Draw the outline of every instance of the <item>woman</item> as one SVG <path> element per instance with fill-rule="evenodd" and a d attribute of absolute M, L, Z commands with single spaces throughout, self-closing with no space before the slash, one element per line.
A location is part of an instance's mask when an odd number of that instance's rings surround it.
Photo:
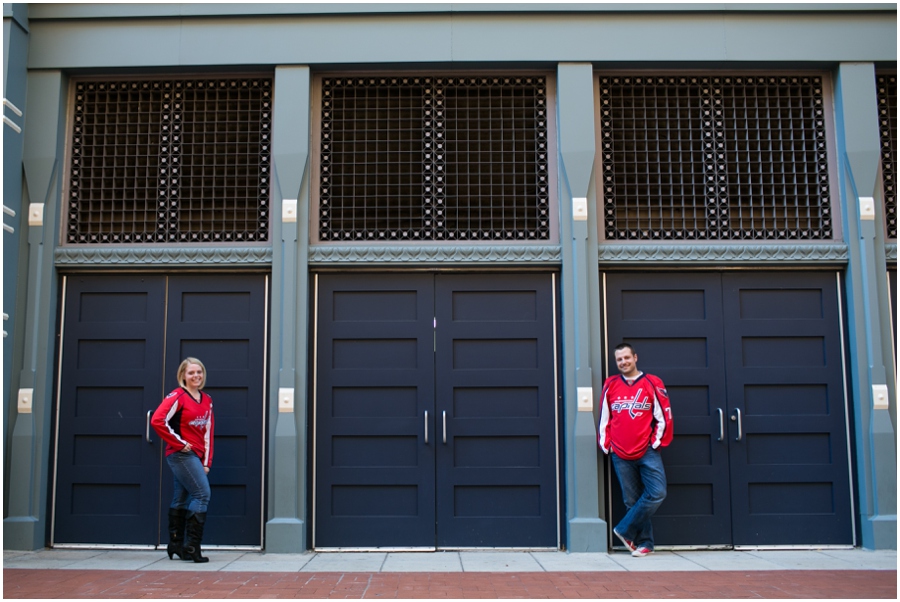
<path fill-rule="evenodd" d="M 201 391 L 206 381 L 206 369 L 200 360 L 189 357 L 180 364 L 177 373 L 177 379 L 181 386 L 168 394 L 152 416 L 151 424 L 159 435 L 166 443 L 166 459 L 174 475 L 174 495 L 169 511 L 169 541 L 167 552 L 170 559 L 176 554 L 183 560 L 192 560 L 196 563 L 208 562 L 208 558 L 202 556 L 200 547 L 210 495 L 208 476 L 213 454 L 213 434 L 214 426 L 212 400 L 209 395 Z M 187 531 L 187 543 L 184 543 L 185 526 Z"/>

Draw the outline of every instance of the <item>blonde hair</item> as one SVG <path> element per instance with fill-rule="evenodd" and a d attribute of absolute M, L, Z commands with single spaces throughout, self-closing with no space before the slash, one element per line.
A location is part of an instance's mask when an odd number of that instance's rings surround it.
<path fill-rule="evenodd" d="M 207 372 L 205 366 L 198 358 L 188 357 L 182 361 L 178 368 L 176 377 L 178 382 L 182 387 L 186 386 L 184 378 L 187 368 L 190 364 L 195 364 L 201 367 L 203 377 L 200 385 L 200 389 L 203 389 L 206 383 Z"/>

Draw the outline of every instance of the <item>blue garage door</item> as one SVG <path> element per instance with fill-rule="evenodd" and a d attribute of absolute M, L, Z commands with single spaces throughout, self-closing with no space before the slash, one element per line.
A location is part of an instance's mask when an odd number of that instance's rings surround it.
<path fill-rule="evenodd" d="M 149 414 L 156 409 L 165 393 L 176 387 L 176 368 L 185 356 L 199 357 L 208 370 L 207 392 L 213 397 L 216 419 L 215 456 L 210 478 L 212 493 L 205 542 L 214 545 L 261 546 L 262 502 L 262 469 L 266 301 L 266 277 L 262 275 L 197 275 L 168 277 L 163 275 L 100 275 L 66 277 L 61 358 L 53 544 L 115 544 L 153 546 L 167 542 L 167 515 L 172 489 L 172 475 L 163 458 L 164 444 L 149 427 Z"/>
<path fill-rule="evenodd" d="M 499 275 L 349 274 L 317 276 L 316 394 L 314 545 L 318 548 L 431 548 L 504 547 L 555 548 L 559 545 L 553 276 L 548 274 Z"/>
<path fill-rule="evenodd" d="M 675 441 L 664 453 L 670 493 L 653 522 L 658 545 L 735 546 L 799 545 L 853 545 L 853 531 L 838 292 L 836 274 L 823 272 L 669 273 L 607 274 L 607 310 L 610 345 L 625 340 L 635 345 L 641 369 L 661 375 L 669 390 L 675 419 Z M 613 524 L 625 513 L 616 481 L 612 479 Z"/>

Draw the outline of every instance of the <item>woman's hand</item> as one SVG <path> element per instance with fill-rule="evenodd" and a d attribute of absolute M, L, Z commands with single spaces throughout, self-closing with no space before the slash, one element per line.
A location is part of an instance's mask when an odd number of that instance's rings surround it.
<path fill-rule="evenodd" d="M 187 453 L 191 452 L 192 449 L 190 443 L 187 443 L 183 448 L 181 451 L 185 453 Z"/>
<path fill-rule="evenodd" d="M 208 475 L 210 471 L 210 468 L 208 467 L 204 467 L 205 473 Z"/>

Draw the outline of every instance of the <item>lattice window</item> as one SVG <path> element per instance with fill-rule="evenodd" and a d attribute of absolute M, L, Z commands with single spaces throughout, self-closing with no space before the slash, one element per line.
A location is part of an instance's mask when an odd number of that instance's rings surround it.
<path fill-rule="evenodd" d="M 897 239 L 897 198 L 896 193 L 897 143 L 897 88 L 896 73 L 892 74 L 877 74 L 877 81 L 881 146 L 883 192 L 886 229 L 887 238 Z"/>
<path fill-rule="evenodd" d="M 550 236 L 546 85 L 543 77 L 377 77 L 323 78 L 322 85 L 318 235 L 322 241 L 509 240 L 547 240 Z"/>
<path fill-rule="evenodd" d="M 270 167 L 272 96 L 272 78 L 234 78 L 185 78 L 80 81 L 76 83 L 70 154 L 66 242 L 71 243 L 180 243 L 255 242 L 268 241 L 270 201 Z"/>
<path fill-rule="evenodd" d="M 815 76 L 619 76 L 600 77 L 602 185 L 605 236 L 607 240 L 794 239 L 827 239 L 833 236 L 822 79 Z"/>

